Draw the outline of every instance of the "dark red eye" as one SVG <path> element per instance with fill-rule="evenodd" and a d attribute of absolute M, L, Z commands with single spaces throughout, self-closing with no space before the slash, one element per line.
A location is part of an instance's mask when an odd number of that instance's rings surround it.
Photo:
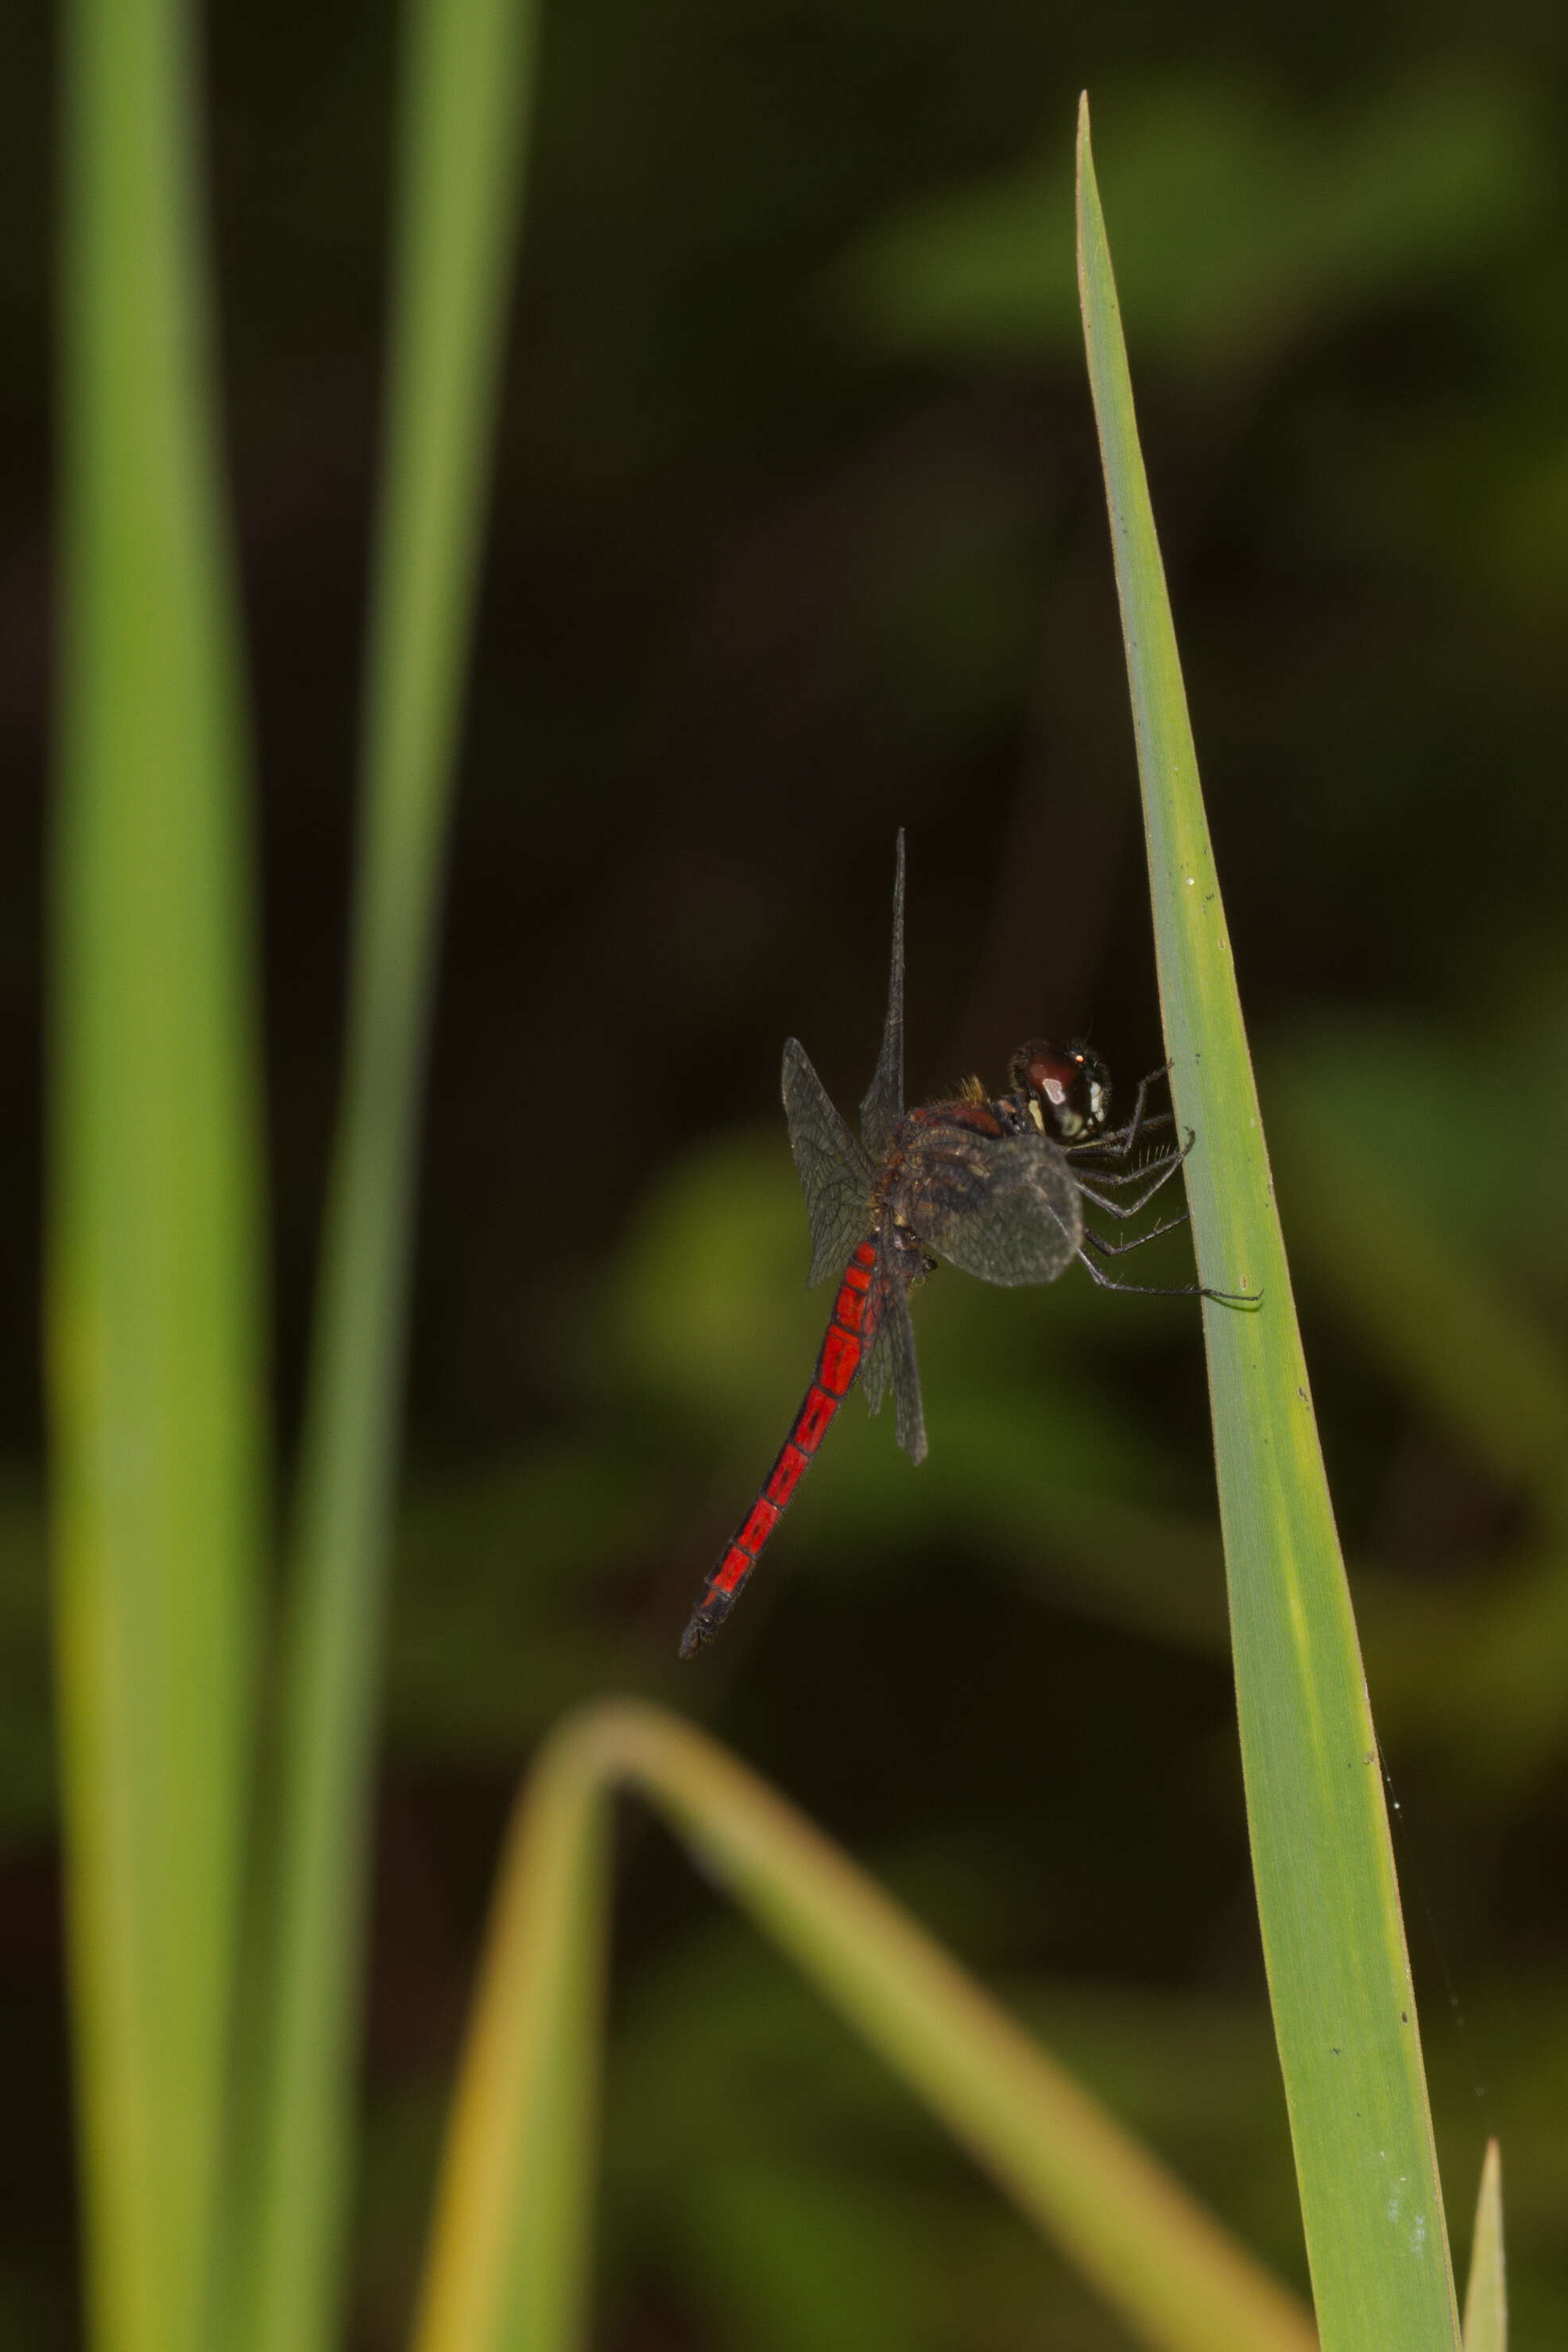
<path fill-rule="evenodd" d="M 1009 1079 L 1013 1088 L 1032 1097 L 1032 1107 L 1044 1133 L 1062 1145 L 1082 1140 L 1103 1128 L 1111 1099 L 1110 1081 L 1103 1063 L 1091 1047 L 1061 1045 L 1053 1040 L 1035 1038 L 1019 1046 L 1009 1063 Z"/>
<path fill-rule="evenodd" d="M 1023 1064 L 1021 1075 L 1023 1083 L 1060 1110 L 1068 1101 L 1082 1073 L 1079 1058 L 1061 1051 L 1049 1048 L 1036 1048 Z"/>

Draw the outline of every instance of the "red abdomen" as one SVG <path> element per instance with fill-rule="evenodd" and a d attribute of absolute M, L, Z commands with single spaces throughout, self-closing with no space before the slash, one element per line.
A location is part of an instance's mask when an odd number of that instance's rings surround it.
<path fill-rule="evenodd" d="M 750 1510 L 706 1581 L 681 1643 L 680 1655 L 688 1657 L 717 1631 L 768 1542 L 839 1407 L 859 1374 L 864 1349 L 873 1337 L 867 1302 L 875 1262 L 875 1237 L 870 1236 L 858 1246 L 844 1273 L 817 1361 L 815 1374 L 784 1444 Z"/>

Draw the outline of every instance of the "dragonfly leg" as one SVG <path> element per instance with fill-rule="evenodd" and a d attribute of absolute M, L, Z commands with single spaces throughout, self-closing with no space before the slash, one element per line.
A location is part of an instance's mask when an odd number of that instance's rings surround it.
<path fill-rule="evenodd" d="M 1068 1156 L 1073 1159 L 1092 1155 L 1124 1160 L 1129 1158 L 1141 1140 L 1157 1129 L 1174 1125 L 1174 1113 L 1166 1111 L 1145 1117 L 1139 1116 L 1126 1125 L 1105 1135 L 1094 1136 L 1063 1147 Z"/>
<path fill-rule="evenodd" d="M 1091 1247 L 1106 1249 L 1110 1246 L 1086 1232 L 1083 1245 L 1076 1254 L 1098 1286 L 1117 1291 L 1139 1295 L 1166 1297 L 1197 1297 L 1252 1308 L 1260 1305 L 1262 1293 L 1230 1293 L 1196 1283 L 1177 1285 L 1149 1285 L 1124 1281 L 1107 1273 L 1090 1254 Z M 1151 1239 L 1155 1236 L 1152 1234 L 1142 1238 Z"/>
<path fill-rule="evenodd" d="M 1124 1220 L 1135 1215 L 1179 1168 L 1193 1147 L 1195 1137 L 1192 1130 L 1188 1130 L 1186 1140 L 1180 1150 L 1166 1155 L 1159 1171 L 1134 1201 L 1127 1202 L 1118 1202 L 1107 1198 L 1092 1185 L 1074 1175 L 1082 1195 L 1107 1213 Z"/>
<path fill-rule="evenodd" d="M 1184 1209 L 1179 1214 L 1170 1217 L 1144 1233 L 1113 1242 L 1085 1229 L 1084 1244 L 1102 1256 L 1116 1256 L 1142 1247 L 1147 1243 L 1188 1223 L 1191 1212 Z"/>
<path fill-rule="evenodd" d="M 1180 1149 L 1173 1146 L 1153 1155 L 1134 1170 L 1113 1171 L 1095 1166 L 1082 1171 L 1078 1163 L 1073 1163 L 1074 1180 L 1082 1190 L 1085 1179 L 1095 1187 L 1124 1188 L 1147 1182 L 1155 1171 L 1163 1171 L 1177 1163 L 1182 1156 Z"/>
<path fill-rule="evenodd" d="M 1124 1126 L 1103 1136 L 1088 1139 L 1077 1147 L 1069 1147 L 1070 1150 L 1103 1151 L 1113 1157 L 1128 1158 L 1143 1132 L 1173 1123 L 1173 1113 L 1166 1111 L 1145 1118 L 1145 1107 L 1149 1088 L 1167 1076 L 1170 1066 L 1168 1062 L 1140 1079 L 1132 1118 Z"/>

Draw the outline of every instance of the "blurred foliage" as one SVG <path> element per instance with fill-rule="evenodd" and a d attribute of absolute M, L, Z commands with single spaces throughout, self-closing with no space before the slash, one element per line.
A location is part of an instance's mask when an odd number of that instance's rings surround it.
<path fill-rule="evenodd" d="M 1310 121 L 1262 89 L 1207 77 L 1175 79 L 1111 98 L 1103 173 L 1128 227 L 1117 230 L 1118 289 L 1142 354 L 1208 390 L 1224 375 L 1258 375 L 1308 341 L 1393 301 L 1407 301 L 1459 280 L 1511 242 L 1539 215 L 1551 192 L 1552 155 L 1546 127 L 1522 93 L 1454 75 Z M 1071 172 L 1055 138 L 1036 164 L 924 205 L 875 230 L 843 275 L 845 312 L 891 352 L 989 362 L 1067 356 L 1081 332 L 1071 238 Z"/>
<path fill-rule="evenodd" d="M 440 2115 L 507 1789 L 526 1743 L 569 1701 L 609 1687 L 674 1696 L 714 1719 L 1037 2017 L 1081 2068 L 1265 2254 L 1297 2263 L 1281 2107 L 1269 2053 L 1225 1662 L 1197 1333 L 1180 1303 L 1100 1297 L 1072 1276 L 1043 1297 L 1009 1297 L 941 1274 L 916 1302 L 932 1454 L 920 1473 L 852 1405 L 779 1539 L 765 1582 L 706 1660 L 677 1675 L 673 1645 L 699 1579 L 773 1453 L 825 1315 L 775 1102 L 783 1034 L 803 1037 L 837 1097 L 858 1096 L 872 1057 L 883 980 L 883 877 L 894 822 L 911 825 L 911 1093 L 1089 1016 L 1124 1082 L 1158 1056 L 1128 729 L 1099 491 L 1071 319 L 1071 105 L 1087 79 L 1152 473 L 1375 1711 L 1400 1799 L 1406 1889 L 1461 2273 L 1482 2142 L 1503 2140 L 1513 2341 L 1568 2336 L 1568 812 L 1561 780 L 1568 592 L 1568 78 L 1563 26 L 1514 5 L 1457 31 L 1372 10 L 1312 20 L 1110 7 L 1065 48 L 1059 26 L 1016 3 L 546 12 L 539 158 L 437 1037 L 413 1368 L 413 1464 L 392 1629 L 358 2340 L 400 2341 Z M 616 2349 L 1115 2340 L 1019 2225 L 638 1823 L 628 1831 L 611 2065 L 603 2341 Z M 386 142 L 385 30 L 359 10 L 232 10 L 214 22 L 214 148 L 234 448 L 254 618 L 268 877 L 269 1008 L 282 1415 L 294 1412 L 330 1099 Z M 32 1367 L 42 369 L 7 380 L 1 950 L 11 1138 L 1 1159 L 0 1811 L 12 1890 L 31 1888 L 51 1799 Z M 42 2218 L 31 2185 L 0 2252 L 7 2341 L 72 2341 L 65 2189 Z M 57 1966 L 37 1901 L 10 1903 L 9 1967 L 38 2137 L 61 2132 Z M 42 349 L 42 268 L 14 207 L 0 299 L 10 350 Z M 21 51 L 3 101 L 12 156 L 41 192 L 42 48 Z M 834 2251 L 809 2275 L 793 2257 L 807 2229 Z"/>

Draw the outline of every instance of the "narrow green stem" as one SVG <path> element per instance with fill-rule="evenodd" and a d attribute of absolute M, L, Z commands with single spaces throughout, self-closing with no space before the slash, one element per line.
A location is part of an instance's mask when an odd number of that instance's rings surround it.
<path fill-rule="evenodd" d="M 251 2352 L 319 2352 L 332 2335 L 342 2260 L 352 2120 L 352 2074 L 377 1679 L 402 1373 L 418 1140 L 439 906 L 517 218 L 532 70 L 531 0 L 411 0 L 406 28 L 384 487 L 368 662 L 360 863 L 353 927 L 345 1088 L 323 1237 L 287 1631 L 275 1944 L 241 2333 Z"/>

